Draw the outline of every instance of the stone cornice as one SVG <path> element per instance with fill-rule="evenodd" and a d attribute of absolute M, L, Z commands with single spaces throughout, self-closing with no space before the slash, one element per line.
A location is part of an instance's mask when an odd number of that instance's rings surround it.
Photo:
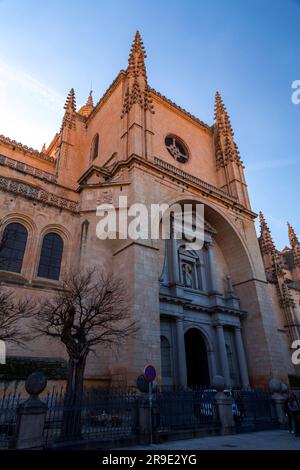
<path fill-rule="evenodd" d="M 43 170 L 37 168 L 22 162 L 13 159 L 2 154 L 0 154 L 0 165 L 8 167 L 18 171 L 24 174 L 28 174 L 34 177 L 48 182 L 54 183 L 58 182 L 56 176 Z"/>
<path fill-rule="evenodd" d="M 177 175 L 186 180 L 190 182 L 195 183 L 200 186 L 204 187 L 211 192 L 214 192 L 223 197 L 224 197 L 234 203 L 237 203 L 237 198 L 230 195 L 223 190 L 212 185 L 204 181 L 199 178 L 187 173 L 180 169 L 156 157 L 154 159 L 155 164 L 173 174 Z"/>
<path fill-rule="evenodd" d="M 41 160 L 43 160 L 49 163 L 55 163 L 55 159 L 52 157 L 32 148 L 22 144 L 22 143 L 16 141 L 2 135 L 0 135 L 0 143 L 7 145 L 11 147 L 15 150 L 16 149 L 31 157 L 37 158 Z"/>
<path fill-rule="evenodd" d="M 58 196 L 36 186 L 14 179 L 1 176 L 0 179 L 0 190 L 6 191 L 15 194 L 19 195 L 28 199 L 36 200 L 37 202 L 52 206 L 72 212 L 77 213 L 79 204 L 75 201 L 74 201 Z"/>
<path fill-rule="evenodd" d="M 79 185 L 84 184 L 85 180 L 94 173 L 98 173 L 106 179 L 110 178 L 110 171 L 106 168 L 101 167 L 96 165 L 93 165 L 87 169 L 85 172 L 79 179 L 78 181 Z"/>
<path fill-rule="evenodd" d="M 162 293 L 160 293 L 159 296 L 160 301 L 173 304 L 179 304 L 183 305 L 183 310 L 191 310 L 204 312 L 208 314 L 223 313 L 232 315 L 237 316 L 244 316 L 248 313 L 243 310 L 237 309 L 227 306 L 213 306 L 213 307 L 196 304 L 188 300 L 178 297 Z M 172 313 L 169 314 L 172 315 Z"/>
<path fill-rule="evenodd" d="M 232 197 L 224 191 L 198 178 L 183 171 L 156 157 L 155 157 L 154 162 L 142 158 L 136 155 L 132 155 L 126 160 L 119 160 L 110 170 L 106 169 L 105 170 L 107 180 L 103 183 L 103 186 L 120 170 L 125 167 L 128 168 L 135 164 L 142 165 L 149 168 L 153 171 L 163 173 L 173 180 L 176 179 L 180 182 L 191 186 L 201 191 L 202 195 L 214 200 L 225 206 L 245 215 L 253 220 L 257 217 L 257 214 L 246 208 L 239 203 L 236 198 Z M 98 171 L 104 176 L 104 169 L 100 167 L 94 167 L 93 170 Z M 92 169 L 91 167 L 85 174 L 89 173 Z"/>
<path fill-rule="evenodd" d="M 118 161 L 111 171 L 111 178 L 120 168 L 130 166 L 135 162 L 141 165 L 148 166 L 151 170 L 162 172 L 170 178 L 175 179 L 182 183 L 187 184 L 201 191 L 201 193 L 207 197 L 215 200 L 225 206 L 245 215 L 253 220 L 257 217 L 257 214 L 241 205 L 237 200 L 222 190 L 194 176 L 184 172 L 161 160 L 155 157 L 154 163 L 150 161 L 134 155 L 125 161 Z M 162 164 L 157 163 L 162 161 Z"/>

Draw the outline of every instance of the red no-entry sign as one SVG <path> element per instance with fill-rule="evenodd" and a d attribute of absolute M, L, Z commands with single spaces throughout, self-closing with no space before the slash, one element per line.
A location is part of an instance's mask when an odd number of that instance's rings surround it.
<path fill-rule="evenodd" d="M 144 375 L 145 379 L 148 383 L 152 383 L 155 379 L 157 374 L 156 375 L 156 370 L 154 366 L 150 365 L 147 365 L 144 370 Z"/>

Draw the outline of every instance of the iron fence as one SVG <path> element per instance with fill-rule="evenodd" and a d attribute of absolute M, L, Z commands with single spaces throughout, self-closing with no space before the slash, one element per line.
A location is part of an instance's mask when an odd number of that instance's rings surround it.
<path fill-rule="evenodd" d="M 52 390 L 43 400 L 47 406 L 47 411 L 43 435 L 45 448 L 62 447 L 72 443 L 90 443 L 101 442 L 109 445 L 113 442 L 121 443 L 123 439 L 134 441 L 142 431 L 140 427 L 147 416 L 147 393 L 142 397 L 133 389 L 118 389 L 85 391 L 81 403 L 72 406 L 66 399 L 65 390 Z M 152 420 L 154 433 L 171 433 L 179 431 L 199 431 L 207 429 L 218 429 L 220 425 L 214 399 L 215 391 L 211 389 L 185 390 L 181 389 L 173 390 L 163 388 L 153 393 Z M 278 424 L 270 391 L 261 390 L 233 390 L 228 392 L 233 399 L 232 410 L 238 432 L 248 432 L 275 428 Z M 4 394 L 0 399 L 0 450 L 13 448 L 15 440 L 17 409 L 22 400 L 18 394 Z"/>
<path fill-rule="evenodd" d="M 119 440 L 133 436 L 135 432 L 136 424 L 135 413 L 137 396 L 135 390 L 108 390 L 106 391 L 93 391 L 85 392 L 81 403 L 76 405 L 68 404 L 64 391 L 59 392 L 55 391 L 48 395 L 46 402 L 48 409 L 44 429 L 44 439 L 45 447 L 59 446 L 72 441 L 90 442 L 95 441 L 108 441 Z"/>
<path fill-rule="evenodd" d="M 15 436 L 16 430 L 16 424 L 17 408 L 20 403 L 21 399 L 19 394 L 13 393 L 8 394 L 4 394 L 0 399 L 0 449 L 3 450 L 9 449 L 14 447 Z"/>
<path fill-rule="evenodd" d="M 234 401 L 233 405 L 236 410 L 234 416 L 236 423 L 237 432 L 247 432 L 264 430 L 273 429 L 279 426 L 272 398 L 272 393 L 267 390 L 234 390 L 231 392 Z"/>
<path fill-rule="evenodd" d="M 157 393 L 155 397 L 155 403 L 157 411 L 156 427 L 158 431 L 181 430 L 196 430 L 209 427 L 214 425 L 218 426 L 218 420 L 217 411 L 214 402 L 214 392 L 209 390 L 201 389 L 197 390 L 162 391 Z"/>

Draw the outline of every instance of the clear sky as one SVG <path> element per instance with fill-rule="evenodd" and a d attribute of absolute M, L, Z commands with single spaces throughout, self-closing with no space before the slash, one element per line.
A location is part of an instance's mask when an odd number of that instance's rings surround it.
<path fill-rule="evenodd" d="M 209 124 L 213 124 L 213 106 L 215 90 L 220 91 L 230 115 L 237 142 L 246 168 L 246 174 L 253 210 L 265 212 L 274 239 L 279 249 L 287 244 L 286 220 L 295 226 L 300 238 L 299 192 L 300 160 L 300 105 L 291 104 L 292 82 L 300 78 L 300 0 L 159 0 L 0 0 L 0 133 L 39 149 L 44 142 L 48 143 L 60 126 L 65 96 L 71 87 L 75 87 L 78 105 L 84 104 L 92 83 L 95 101 L 99 99 L 121 68 L 126 68 L 130 44 L 137 29 L 141 32 L 148 55 L 147 68 L 150 85 Z"/>

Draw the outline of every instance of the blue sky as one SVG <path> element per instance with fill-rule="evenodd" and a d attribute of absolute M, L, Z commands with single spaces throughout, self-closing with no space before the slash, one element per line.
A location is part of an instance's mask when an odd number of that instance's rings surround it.
<path fill-rule="evenodd" d="M 217 0 L 213 1 L 191 0 L 122 0 L 43 0 L 0 0 L 0 133 L 40 149 L 44 141 L 48 143 L 59 128 L 65 96 L 71 87 L 75 88 L 79 106 L 85 101 L 92 83 L 95 100 L 99 99 L 121 68 L 126 68 L 129 48 L 136 29 L 140 30 L 148 53 L 147 64 L 149 83 L 155 88 L 209 124 L 213 123 L 213 104 L 215 90 L 220 90 L 230 115 L 236 138 L 246 169 L 246 174 L 253 210 L 265 212 L 274 239 L 280 249 L 287 244 L 286 220 L 293 224 L 300 237 L 300 216 L 298 207 L 300 154 L 300 105 L 291 104 L 292 82 L 300 78 L 300 0 Z"/>

